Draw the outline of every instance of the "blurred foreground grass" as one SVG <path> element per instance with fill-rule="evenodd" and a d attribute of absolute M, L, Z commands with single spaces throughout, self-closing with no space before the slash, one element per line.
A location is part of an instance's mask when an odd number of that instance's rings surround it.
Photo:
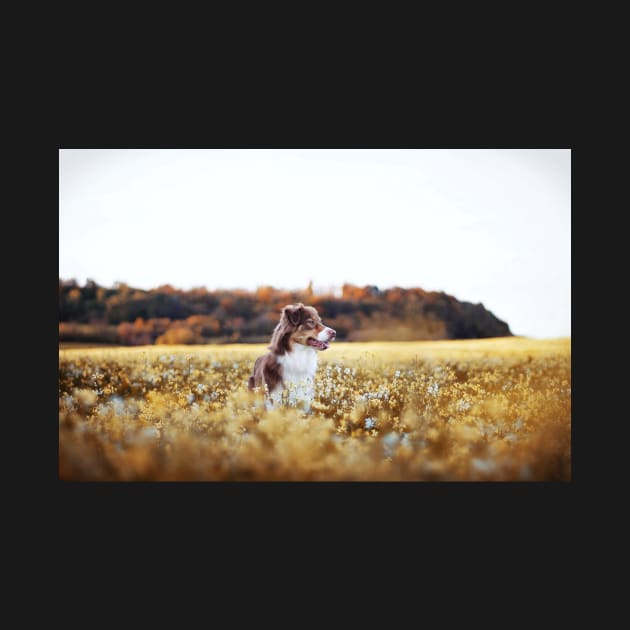
<path fill-rule="evenodd" d="M 259 397 L 247 391 L 246 383 L 255 358 L 265 351 L 265 345 L 161 346 L 59 349 L 59 477 L 65 480 L 394 480 L 520 480 L 570 480 L 571 471 L 571 339 L 542 340 L 509 338 L 423 342 L 335 343 L 319 356 L 315 398 L 311 415 L 294 408 L 266 411 Z"/>

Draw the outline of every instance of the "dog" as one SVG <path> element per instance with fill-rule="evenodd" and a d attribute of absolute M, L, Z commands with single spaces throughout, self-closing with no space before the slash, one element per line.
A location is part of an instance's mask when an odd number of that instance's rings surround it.
<path fill-rule="evenodd" d="M 336 331 L 324 325 L 315 308 L 301 303 L 284 306 L 281 317 L 273 332 L 267 354 L 257 358 L 254 365 L 253 372 L 248 381 L 249 391 L 261 387 L 265 392 L 265 405 L 268 410 L 285 403 L 291 406 L 301 406 L 309 412 L 314 395 L 314 378 L 317 366 L 317 352 L 327 350 L 330 344 L 336 337 Z"/>

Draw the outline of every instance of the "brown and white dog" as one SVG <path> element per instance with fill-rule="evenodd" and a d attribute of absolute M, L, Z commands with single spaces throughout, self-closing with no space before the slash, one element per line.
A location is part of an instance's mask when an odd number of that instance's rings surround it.
<path fill-rule="evenodd" d="M 336 331 L 323 324 L 315 308 L 301 303 L 284 306 L 280 320 L 273 332 L 268 353 L 258 358 L 255 362 L 253 372 L 249 379 L 248 386 L 250 390 L 260 387 L 266 392 L 266 406 L 268 410 L 283 403 L 295 406 L 299 404 L 309 411 L 314 394 L 314 377 L 317 366 L 317 352 L 328 349 L 330 342 L 335 339 Z"/>

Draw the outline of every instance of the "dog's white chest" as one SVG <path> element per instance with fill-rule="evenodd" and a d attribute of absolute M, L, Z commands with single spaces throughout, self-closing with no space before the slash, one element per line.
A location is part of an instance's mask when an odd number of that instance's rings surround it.
<path fill-rule="evenodd" d="M 317 365 L 317 354 L 314 349 L 296 344 L 291 352 L 276 358 L 282 366 L 282 377 L 283 383 L 279 384 L 270 394 L 270 398 L 265 405 L 269 409 L 282 404 L 293 406 L 299 405 L 309 412 L 311 403 L 314 397 L 314 376 Z"/>
<path fill-rule="evenodd" d="M 293 350 L 290 352 L 278 357 L 277 361 L 282 365 L 282 376 L 285 383 L 289 382 L 298 383 L 304 380 L 313 378 L 315 374 L 317 366 L 317 352 L 312 348 L 298 344 L 294 344 Z"/>

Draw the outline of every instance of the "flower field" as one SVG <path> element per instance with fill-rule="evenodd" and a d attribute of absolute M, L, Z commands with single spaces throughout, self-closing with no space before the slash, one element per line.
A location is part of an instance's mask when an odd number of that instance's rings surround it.
<path fill-rule="evenodd" d="M 256 357 L 265 352 L 265 345 L 169 346 L 59 349 L 59 479 L 71 481 L 549 481 L 571 480 L 571 338 L 548 340 L 507 337 L 491 339 L 423 342 L 332 343 L 330 350 L 320 353 L 311 413 L 293 407 L 267 411 L 259 394 L 248 392 L 246 384 Z"/>

